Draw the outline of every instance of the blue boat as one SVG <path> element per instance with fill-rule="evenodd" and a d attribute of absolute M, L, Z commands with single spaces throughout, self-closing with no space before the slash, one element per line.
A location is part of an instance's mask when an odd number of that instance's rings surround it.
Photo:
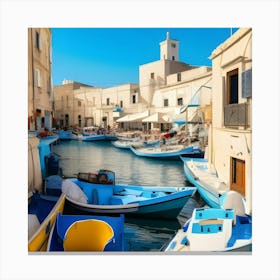
<path fill-rule="evenodd" d="M 142 186 L 120 185 L 115 184 L 115 176 L 114 172 L 107 170 L 100 170 L 97 174 L 93 173 L 79 173 L 77 178 L 67 179 L 63 181 L 61 186 L 62 192 L 66 193 L 66 199 L 64 213 L 70 214 L 75 213 L 91 215 L 102 215 L 123 214 L 151 218 L 173 219 L 176 218 L 188 200 L 193 194 L 196 188 L 192 187 L 178 187 Z"/>
<path fill-rule="evenodd" d="M 117 137 L 112 134 L 86 134 L 88 135 L 83 135 L 81 139 L 83 141 L 113 141 L 117 140 Z"/>
<path fill-rule="evenodd" d="M 184 164 L 184 171 L 185 175 L 189 182 L 193 184 L 197 189 L 202 198 L 210 207 L 217 208 L 221 208 L 221 196 L 230 190 L 229 186 L 226 184 L 218 177 L 217 172 L 210 167 L 207 159 L 198 158 L 194 158 L 180 157 Z"/>
<path fill-rule="evenodd" d="M 238 193 L 234 191 L 230 191 L 222 196 L 223 204 L 221 209 L 213 208 L 204 208 L 194 209 L 192 216 L 177 233 L 165 249 L 166 252 L 191 252 L 198 251 L 202 252 L 211 251 L 252 251 L 252 216 L 246 214 L 242 196 Z"/>
<path fill-rule="evenodd" d="M 99 141 L 106 140 L 106 136 L 103 134 L 92 134 L 88 135 L 83 135 L 82 140 L 83 141 Z"/>
<path fill-rule="evenodd" d="M 137 156 L 150 158 L 159 159 L 180 159 L 178 158 L 182 155 L 188 154 L 191 157 L 192 154 L 199 154 L 202 152 L 198 147 L 194 145 L 188 146 L 187 147 L 183 145 L 160 145 L 162 146 L 150 147 L 144 147 L 136 148 L 132 146 L 130 148 L 134 154 L 138 155 Z"/>
<path fill-rule="evenodd" d="M 90 216 L 80 215 L 63 215 L 59 213 L 56 218 L 56 221 L 51 231 L 47 247 L 47 251 L 81 251 L 124 251 L 124 215 L 114 216 L 115 217 L 105 216 L 96 216 L 88 215 Z"/>

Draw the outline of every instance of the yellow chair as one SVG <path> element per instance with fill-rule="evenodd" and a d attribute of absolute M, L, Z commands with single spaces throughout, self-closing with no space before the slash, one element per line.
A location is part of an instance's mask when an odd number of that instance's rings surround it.
<path fill-rule="evenodd" d="M 103 251 L 105 247 L 114 236 L 114 232 L 111 226 L 107 223 L 103 221 L 99 220 L 89 219 L 91 220 L 84 220 L 78 221 L 72 224 L 68 229 L 65 235 L 64 241 L 63 243 L 64 251 Z"/>

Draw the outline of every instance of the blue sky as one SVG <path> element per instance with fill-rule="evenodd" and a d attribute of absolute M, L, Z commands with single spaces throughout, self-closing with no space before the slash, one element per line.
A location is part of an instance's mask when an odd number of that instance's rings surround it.
<path fill-rule="evenodd" d="M 179 53 L 179 60 L 191 65 L 202 66 L 211 66 L 211 60 L 208 58 L 213 50 L 220 44 L 230 37 L 231 28 L 52 28 L 52 56 L 53 60 L 52 71 L 53 85 L 60 85 L 63 79 L 67 79 L 99 87 L 108 87 L 128 83 L 139 83 L 139 65 L 145 64 L 154 61 L 159 60 L 160 54 L 160 50 L 159 43 L 166 39 L 166 32 L 169 31 L 171 39 L 175 39 L 180 42 Z M 236 32 L 237 28 L 233 28 L 232 33 Z"/>

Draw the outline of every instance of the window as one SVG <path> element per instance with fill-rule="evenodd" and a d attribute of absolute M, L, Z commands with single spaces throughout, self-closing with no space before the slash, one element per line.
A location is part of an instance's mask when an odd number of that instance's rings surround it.
<path fill-rule="evenodd" d="M 182 106 L 183 104 L 183 98 L 178 98 L 177 101 L 177 105 Z"/>
<path fill-rule="evenodd" d="M 245 195 L 245 161 L 235 158 L 231 158 L 231 189 L 236 191 L 244 195 Z"/>
<path fill-rule="evenodd" d="M 70 97 L 66 96 L 66 105 L 68 108 L 69 104 L 69 98 Z"/>
<path fill-rule="evenodd" d="M 41 47 L 40 36 L 39 32 L 36 31 L 36 45 L 37 49 L 41 50 Z"/>
<path fill-rule="evenodd" d="M 164 99 L 164 107 L 168 107 L 168 99 Z"/>
<path fill-rule="evenodd" d="M 81 115 L 78 115 L 78 124 L 80 128 L 81 126 Z M 80 101 L 79 100 L 79 102 L 80 102 Z"/>
<path fill-rule="evenodd" d="M 136 95 L 132 95 L 132 103 L 135 104 L 136 102 Z"/>
<path fill-rule="evenodd" d="M 176 48 L 176 44 L 174 43 L 171 44 L 172 48 Z"/>
<path fill-rule="evenodd" d="M 110 103 L 110 98 L 107 98 L 106 101 L 106 102 L 107 107 Z"/>
<path fill-rule="evenodd" d="M 181 73 L 177 73 L 177 80 L 178 82 L 181 81 Z"/>
<path fill-rule="evenodd" d="M 40 71 L 39 69 L 35 69 L 34 74 L 34 85 L 37 87 L 41 87 L 41 76 Z"/>
<path fill-rule="evenodd" d="M 175 56 L 172 56 L 172 60 L 175 61 Z"/>
<path fill-rule="evenodd" d="M 46 87 L 47 89 L 47 93 L 50 94 L 51 90 L 50 80 L 48 79 L 47 78 L 47 83 Z"/>
<path fill-rule="evenodd" d="M 237 104 L 238 102 L 238 69 L 236 69 L 227 73 L 227 105 L 232 104 Z"/>
<path fill-rule="evenodd" d="M 123 101 L 120 101 L 120 107 L 123 108 Z"/>
<path fill-rule="evenodd" d="M 151 79 L 154 79 L 154 72 L 150 74 Z"/>
<path fill-rule="evenodd" d="M 67 113 L 65 116 L 65 126 L 68 127 L 69 125 L 69 116 Z"/>
<path fill-rule="evenodd" d="M 81 107 L 81 101 L 78 101 L 78 107 Z"/>

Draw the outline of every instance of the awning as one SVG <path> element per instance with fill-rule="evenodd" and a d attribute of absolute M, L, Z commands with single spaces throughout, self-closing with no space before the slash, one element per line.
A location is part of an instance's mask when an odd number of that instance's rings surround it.
<path fill-rule="evenodd" d="M 141 113 L 131 114 L 129 114 L 123 117 L 116 120 L 116 122 L 138 122 L 138 121 L 140 122 L 149 115 L 149 111 L 145 111 Z"/>
<path fill-rule="evenodd" d="M 164 113 L 160 113 L 158 112 L 154 114 L 143 119 L 142 122 L 144 122 L 149 123 L 147 122 L 154 123 L 170 123 L 172 122 L 170 116 L 169 116 Z"/>

